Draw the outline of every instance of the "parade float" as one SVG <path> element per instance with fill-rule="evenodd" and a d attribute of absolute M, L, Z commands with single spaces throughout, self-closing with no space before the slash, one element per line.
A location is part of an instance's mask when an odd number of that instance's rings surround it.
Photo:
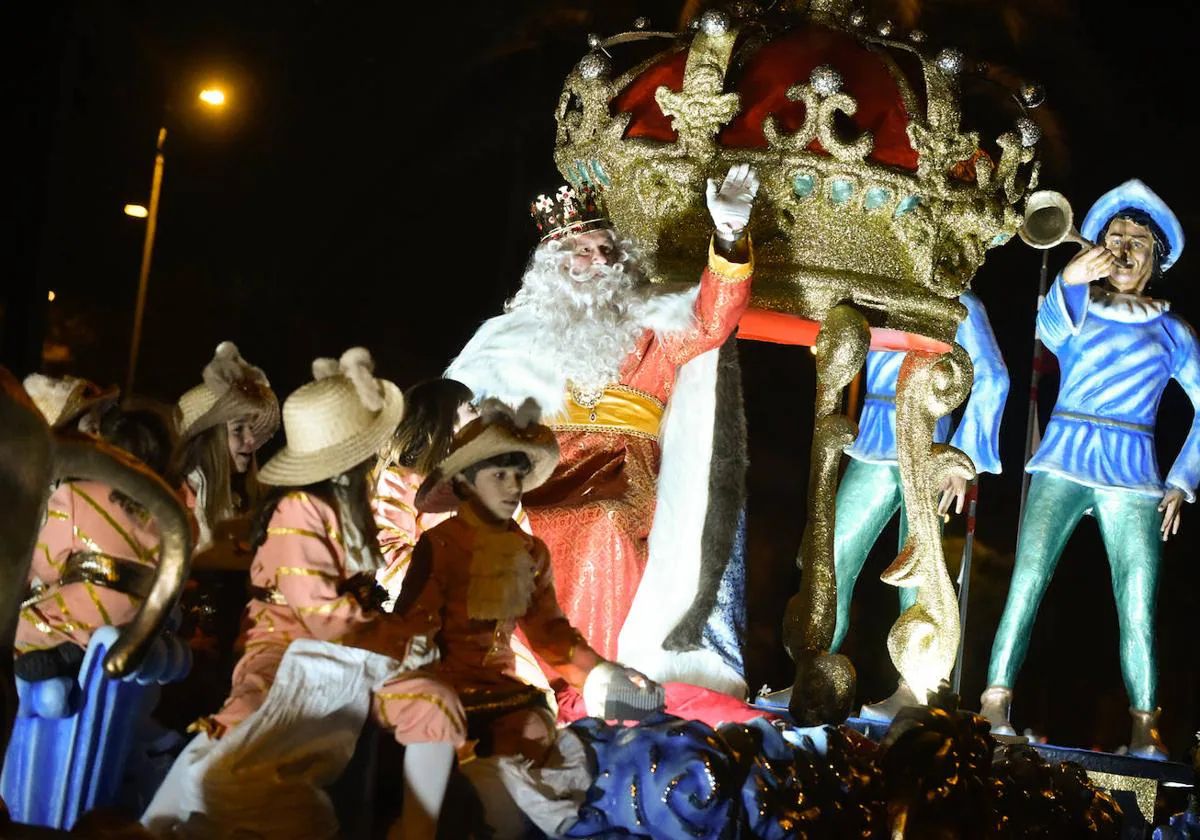
<path fill-rule="evenodd" d="M 1039 129 L 1029 114 L 1043 99 L 1039 86 L 1028 83 L 999 97 L 1010 112 L 992 134 L 964 125 L 964 102 L 996 84 L 979 63 L 921 33 L 869 18 L 840 0 L 813 0 L 794 9 L 765 11 L 747 2 L 707 10 L 681 32 L 656 32 L 642 19 L 627 33 L 589 39 L 589 50 L 567 78 L 559 104 L 555 160 L 576 191 L 601 191 L 613 224 L 641 239 L 653 255 L 656 282 L 694 282 L 697 256 L 710 247 L 703 183 L 748 162 L 763 186 L 750 224 L 755 270 L 752 305 L 741 320 L 740 338 L 813 347 L 818 380 L 800 590 L 789 603 L 781 635 L 795 663 L 795 680 L 774 718 L 718 726 L 654 715 L 632 727 L 588 719 L 562 730 L 553 753 L 540 765 L 510 764 L 507 788 L 522 816 L 551 836 L 728 837 L 1115 836 L 1142 831 L 1175 802 L 1163 794 L 1193 786 L 1192 767 L 998 738 L 946 688 L 960 650 L 960 604 L 943 556 L 936 490 L 949 475 L 969 480 L 975 467 L 963 452 L 934 440 L 937 421 L 962 402 L 972 387 L 972 365 L 954 337 L 968 310 L 960 301 L 989 250 L 1012 239 L 1031 210 L 1026 204 L 1037 185 Z M 854 720 L 855 672 L 850 659 L 834 652 L 837 594 L 833 539 L 840 457 L 857 436 L 842 395 L 871 350 L 904 353 L 895 395 L 897 459 L 909 528 L 908 539 L 883 580 L 918 592 L 887 637 L 890 658 L 921 704 L 904 708 L 889 722 Z M 377 786 L 370 738 L 365 735 L 347 776 L 362 825 Z M 134 680 L 165 683 L 187 669 L 172 650 L 154 651 Z M 470 809 L 446 808 L 441 835 L 490 836 Z M 75 700 L 116 695 L 96 666 L 105 651 L 97 644 Z M 1196 836 L 1200 813 L 1193 796 L 1190 809 L 1159 830 L 1164 838 Z M 31 821 L 67 829 L 86 808 L 118 805 L 118 792 L 105 789 L 106 798 L 78 797 L 70 819 Z M 100 780 L 114 771 L 94 763 L 80 771 Z M 19 765 L 10 748 L 5 774 Z M 143 620 L 132 635 L 144 644 Z"/>

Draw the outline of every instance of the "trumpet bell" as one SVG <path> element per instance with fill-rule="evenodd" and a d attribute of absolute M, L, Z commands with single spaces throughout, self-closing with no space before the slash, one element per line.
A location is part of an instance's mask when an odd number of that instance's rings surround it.
<path fill-rule="evenodd" d="M 1026 199 L 1025 205 L 1024 220 L 1018 234 L 1025 243 L 1036 249 L 1049 249 L 1069 239 L 1073 239 L 1079 235 L 1074 233 L 1072 209 L 1067 199 L 1060 193 L 1050 190 L 1041 190 L 1035 192 Z"/>

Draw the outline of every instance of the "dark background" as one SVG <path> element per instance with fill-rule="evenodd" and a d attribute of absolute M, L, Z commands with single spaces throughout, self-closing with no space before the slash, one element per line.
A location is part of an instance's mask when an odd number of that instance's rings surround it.
<path fill-rule="evenodd" d="M 524 211 L 530 197 L 561 182 L 552 162 L 555 106 L 564 76 L 586 50 L 585 33 L 613 34 L 645 14 L 655 28 L 676 28 L 685 12 L 677 2 L 534 2 L 419 4 L 279 0 L 126 3 L 5 4 L 10 45 L 5 100 L 8 243 L 0 273 L 0 360 L 21 374 L 40 368 L 43 339 L 67 360 L 51 365 L 106 383 L 124 380 L 144 222 L 121 215 L 125 202 L 147 202 L 157 127 L 168 125 L 166 172 L 137 390 L 170 400 L 194 384 L 217 342 L 232 337 L 249 360 L 265 368 L 281 397 L 308 379 L 310 360 L 361 343 L 373 350 L 381 373 L 403 385 L 438 373 L 476 327 L 513 292 L 534 237 Z M 1190 157 L 1197 6 L 1169 1 L 898 2 L 870 4 L 872 15 L 929 31 L 931 45 L 952 45 L 1046 85 L 1049 101 L 1034 114 L 1043 126 L 1043 183 L 1067 193 L 1080 217 L 1099 194 L 1129 177 L 1142 177 L 1173 206 L 1188 232 L 1197 231 L 1196 178 Z M 750 678 L 752 685 L 789 683 L 789 663 L 776 638 L 783 605 L 797 583 L 793 560 L 802 528 L 813 393 L 812 359 L 806 349 L 741 343 L 750 436 Z M 1129 731 L 1108 569 L 1095 525 L 1087 519 L 1073 538 L 1047 596 L 1016 693 L 1015 721 L 1071 745 L 1117 748 Z M 982 482 L 963 693 L 970 705 L 983 687 L 990 640 L 1003 603 L 1015 540 L 1039 257 L 1016 242 L 992 252 L 973 284 L 988 306 L 1013 380 L 1001 441 L 1005 473 Z M 1180 537 L 1168 544 L 1162 566 L 1159 627 L 1164 736 L 1180 756 L 1197 727 L 1197 516 L 1189 505 Z M 896 542 L 892 526 L 862 576 L 847 651 L 860 667 L 860 700 L 879 699 L 895 686 L 883 639 L 896 614 L 895 593 L 877 579 Z M 1164 397 L 1159 424 L 1160 464 L 1170 465 L 1193 415 L 1174 384 Z M 1188 320 L 1200 320 L 1193 254 L 1185 255 L 1157 292 Z M 213 79 L 228 85 L 231 102 L 218 117 L 195 106 L 197 88 Z M 949 527 L 952 562 L 962 523 Z M 1043 422 L 1053 401 L 1053 379 L 1042 402 Z M 1070 255 L 1063 247 L 1050 260 L 1056 270 Z"/>

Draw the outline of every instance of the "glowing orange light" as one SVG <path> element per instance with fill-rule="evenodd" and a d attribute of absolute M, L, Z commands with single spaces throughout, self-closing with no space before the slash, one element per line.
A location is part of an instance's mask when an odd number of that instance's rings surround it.
<path fill-rule="evenodd" d="M 206 104 L 213 107 L 220 107 L 224 105 L 226 101 L 226 95 L 224 91 L 218 88 L 206 88 L 199 93 L 199 99 Z"/>
<path fill-rule="evenodd" d="M 48 301 L 53 302 L 56 298 L 56 293 L 52 290 L 48 290 Z"/>

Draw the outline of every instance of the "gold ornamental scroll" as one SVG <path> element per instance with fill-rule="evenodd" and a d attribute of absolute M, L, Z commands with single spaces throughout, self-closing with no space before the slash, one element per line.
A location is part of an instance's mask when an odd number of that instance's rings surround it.
<path fill-rule="evenodd" d="M 896 411 L 897 453 L 909 535 L 898 557 L 882 574 L 880 579 L 895 586 L 917 587 L 917 601 L 900 616 L 889 632 L 887 646 L 894 665 L 920 700 L 952 674 L 961 631 L 957 596 L 946 566 L 942 548 L 940 516 L 937 507 L 939 489 L 947 477 L 956 476 L 969 481 L 976 475 L 973 464 L 965 454 L 952 446 L 932 443 L 936 421 L 957 407 L 968 395 L 973 381 L 973 368 L 965 350 L 956 343 L 948 354 L 909 351 L 901 367 L 897 384 Z"/>
<path fill-rule="evenodd" d="M 866 317 L 849 305 L 839 305 L 830 310 L 815 343 L 817 378 L 816 413 L 808 494 L 808 519 L 797 561 L 801 568 L 800 590 L 787 604 L 784 621 L 784 643 L 797 668 L 788 710 L 802 726 L 842 722 L 848 717 L 855 693 L 856 675 L 849 658 L 829 652 L 835 630 L 837 589 L 834 559 L 835 502 L 841 454 L 857 435 L 856 423 L 838 411 L 842 392 L 862 367 L 869 349 L 870 332 Z"/>

